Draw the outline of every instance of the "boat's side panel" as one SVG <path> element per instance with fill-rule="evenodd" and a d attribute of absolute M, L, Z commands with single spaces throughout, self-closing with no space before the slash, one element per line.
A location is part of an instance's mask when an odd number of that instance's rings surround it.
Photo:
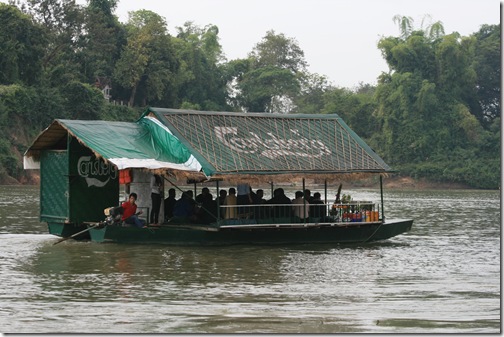
<path fill-rule="evenodd" d="M 202 230 L 189 230 L 184 228 L 173 226 L 168 228 L 156 227 L 143 228 L 129 227 L 124 227 L 111 225 L 103 228 L 91 229 L 90 231 L 91 240 L 97 242 L 137 243 L 160 243 L 183 244 L 204 244 L 212 238 L 206 234 L 210 233 Z"/>
<path fill-rule="evenodd" d="M 251 228 L 226 228 L 215 231 L 175 226 L 169 226 L 142 228 L 111 226 L 90 230 L 91 240 L 98 242 L 141 243 L 155 243 L 185 245 L 224 244 L 278 244 L 301 243 L 358 243 L 386 239 L 404 232 L 410 228 L 412 221 L 390 223 L 385 226 L 378 223 L 370 223 L 354 224 L 347 226 L 328 225 L 322 226 L 275 227 Z"/>
<path fill-rule="evenodd" d="M 227 231 L 223 231 L 222 234 L 225 234 L 224 241 L 228 240 L 232 242 L 242 243 L 277 244 L 300 243 L 352 243 L 365 242 L 374 232 L 378 225 L 368 225 L 364 226 L 340 227 L 334 226 L 308 227 L 282 228 L 275 228 L 253 229 L 244 230 L 240 229 L 232 229 Z"/>
<path fill-rule="evenodd" d="M 50 234 L 55 235 L 61 237 L 68 237 L 85 229 L 87 226 L 83 224 L 79 225 L 71 224 L 66 224 L 59 222 L 48 222 L 48 229 Z M 88 240 L 91 238 L 87 232 L 78 236 L 74 239 L 81 240 Z"/>

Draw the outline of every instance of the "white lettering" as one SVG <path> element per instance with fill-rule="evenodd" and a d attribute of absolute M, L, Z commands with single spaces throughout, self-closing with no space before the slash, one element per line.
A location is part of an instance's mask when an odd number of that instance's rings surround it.
<path fill-rule="evenodd" d="M 107 165 L 104 161 L 97 159 L 92 160 L 92 156 L 83 156 L 79 158 L 77 165 L 78 174 L 86 180 L 88 187 L 92 186 L 101 187 L 105 186 L 108 183 L 109 179 L 114 179 L 117 177 L 118 171 L 116 167 L 112 165 Z"/>
<path fill-rule="evenodd" d="M 271 138 L 261 139 L 256 133 L 250 132 L 251 138 L 242 138 L 238 137 L 238 127 L 214 127 L 214 131 L 217 137 L 224 145 L 237 152 L 246 153 L 253 153 L 260 152 L 260 155 L 273 159 L 279 156 L 287 155 L 294 156 L 317 158 L 331 153 L 330 149 L 320 140 L 311 140 L 304 138 L 300 135 L 298 130 L 290 130 L 293 136 L 299 138 L 282 139 L 271 133 L 266 134 Z"/>

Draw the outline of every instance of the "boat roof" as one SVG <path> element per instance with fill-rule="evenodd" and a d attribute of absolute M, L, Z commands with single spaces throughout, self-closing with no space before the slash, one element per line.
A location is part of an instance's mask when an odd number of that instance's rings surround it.
<path fill-rule="evenodd" d="M 136 122 L 114 122 L 99 120 L 73 120 L 57 119 L 37 137 L 33 143 L 24 154 L 24 168 L 37 168 L 41 151 L 46 149 L 61 150 L 66 149 L 68 135 L 75 137 L 79 142 L 91 150 L 98 156 L 116 165 L 118 169 L 134 168 L 159 169 L 169 169 L 197 172 L 201 172 L 201 166 L 179 140 L 169 133 L 163 125 L 151 118 L 144 118 Z"/>
<path fill-rule="evenodd" d="M 41 150 L 53 148 L 64 139 L 69 133 L 96 154 L 111 162 L 120 169 L 129 168 L 163 169 L 199 175 L 207 179 L 214 178 L 239 180 L 260 176 L 315 176 L 380 173 L 392 172 L 391 168 L 336 114 L 314 115 L 310 114 L 240 113 L 170 109 L 149 107 L 136 122 L 86 121 L 80 120 L 56 120 L 36 138 L 25 154 L 25 169 L 30 159 L 37 159 Z"/>

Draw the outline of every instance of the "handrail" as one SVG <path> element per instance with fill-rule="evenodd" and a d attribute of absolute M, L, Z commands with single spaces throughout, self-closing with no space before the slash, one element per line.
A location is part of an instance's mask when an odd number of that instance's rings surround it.
<path fill-rule="evenodd" d="M 320 219 L 316 222 L 374 222 L 379 221 L 379 204 L 371 201 L 353 201 L 348 203 L 340 203 L 336 204 L 332 203 L 313 204 L 260 204 L 238 205 L 220 205 L 220 209 L 234 208 L 241 209 L 241 212 L 237 212 L 235 219 L 274 219 L 290 217 L 295 221 L 297 219 L 303 222 L 309 221 L 313 219 Z M 296 218 L 294 210 L 297 207 L 305 209 L 310 217 L 304 218 Z"/>

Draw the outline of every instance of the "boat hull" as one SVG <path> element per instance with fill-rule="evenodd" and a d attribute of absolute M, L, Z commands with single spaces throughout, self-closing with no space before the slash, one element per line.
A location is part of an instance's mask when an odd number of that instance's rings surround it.
<path fill-rule="evenodd" d="M 47 222 L 49 234 L 55 235 L 61 237 L 69 237 L 73 235 L 86 229 L 87 228 L 87 224 L 73 224 L 54 222 Z M 90 234 L 86 232 L 73 238 L 79 240 L 90 240 Z"/>
<path fill-rule="evenodd" d="M 337 243 L 362 243 L 388 239 L 411 230 L 413 220 L 406 219 L 404 220 L 392 220 L 385 223 L 366 223 L 321 224 L 273 225 L 265 226 L 245 225 L 213 227 L 190 225 L 166 225 L 159 227 L 138 228 L 109 225 L 102 228 L 94 228 L 89 231 L 92 241 L 98 242 L 166 244 L 177 245 L 223 245 L 246 244 L 265 244 L 269 245 L 276 244 Z"/>

